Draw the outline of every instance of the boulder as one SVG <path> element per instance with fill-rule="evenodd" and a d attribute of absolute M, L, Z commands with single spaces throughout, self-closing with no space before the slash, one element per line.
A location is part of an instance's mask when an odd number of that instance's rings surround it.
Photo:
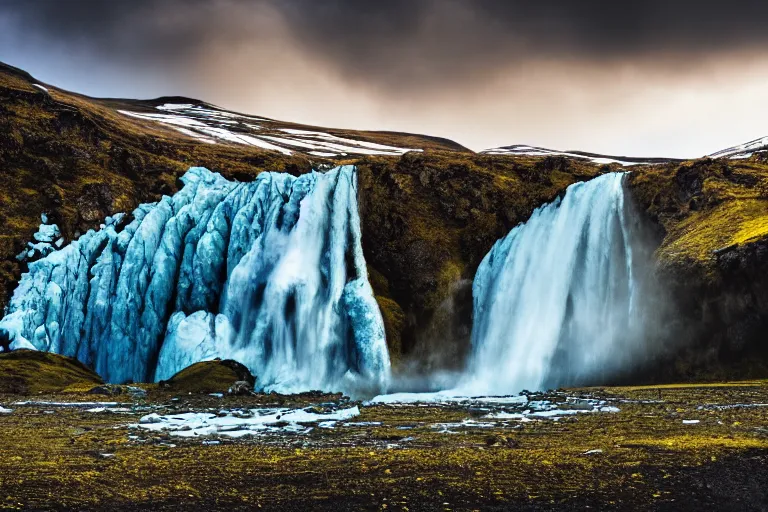
<path fill-rule="evenodd" d="M 492 447 L 502 447 L 515 448 L 519 447 L 519 442 L 513 439 L 510 439 L 502 435 L 497 434 L 486 436 L 486 445 Z"/>
<path fill-rule="evenodd" d="M 118 385 L 107 384 L 103 385 L 97 386 L 89 390 L 88 394 L 102 395 L 111 396 L 115 396 L 119 395 L 123 393 L 123 388 Z"/>
<path fill-rule="evenodd" d="M 247 384 L 252 391 L 256 379 L 245 366 L 235 360 L 228 360 L 214 359 L 216 360 L 198 362 L 182 370 L 167 380 L 158 382 L 161 388 L 167 388 L 176 393 L 204 393 L 227 392 L 234 383 L 243 382 Z"/>
<path fill-rule="evenodd" d="M 136 386 L 127 386 L 126 391 L 131 397 L 135 399 L 140 398 L 146 398 L 147 394 L 146 390 Z"/>
<path fill-rule="evenodd" d="M 236 381 L 228 390 L 228 394 L 238 396 L 247 396 L 253 394 L 253 389 L 252 385 L 245 381 Z"/>

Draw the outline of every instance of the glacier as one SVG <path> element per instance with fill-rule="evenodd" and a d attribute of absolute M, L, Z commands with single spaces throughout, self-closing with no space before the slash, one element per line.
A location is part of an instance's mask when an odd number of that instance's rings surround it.
<path fill-rule="evenodd" d="M 516 393 L 524 389 L 537 390 L 604 380 L 631 366 L 641 347 L 641 315 L 638 310 L 637 269 L 641 259 L 633 248 L 636 243 L 624 198 L 624 173 L 609 173 L 587 182 L 571 185 L 562 198 L 538 208 L 527 222 L 518 226 L 496 243 L 480 264 L 473 285 L 473 309 L 472 350 L 466 368 L 455 393 L 469 396 Z"/>
<path fill-rule="evenodd" d="M 29 347 L 75 357 L 92 367 L 109 382 L 165 380 L 191 363 L 218 357 L 235 359 L 248 366 L 258 379 L 258 386 L 266 391 L 293 392 L 315 389 L 376 393 L 386 389 L 391 374 L 383 321 L 367 277 L 357 205 L 357 178 L 354 166 L 341 166 L 324 173 L 314 172 L 297 177 L 282 173 L 263 172 L 251 183 L 232 182 L 204 168 L 193 167 L 182 177 L 183 189 L 154 203 L 140 205 L 130 217 L 120 214 L 106 219 L 100 230 L 91 230 L 69 245 L 29 264 L 29 272 L 23 275 L 0 324 L 10 334 L 15 348 Z"/>

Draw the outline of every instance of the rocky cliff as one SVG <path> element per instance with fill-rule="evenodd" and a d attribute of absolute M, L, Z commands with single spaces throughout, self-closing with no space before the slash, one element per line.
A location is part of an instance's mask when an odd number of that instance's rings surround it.
<path fill-rule="evenodd" d="M 768 154 L 760 153 L 745 159 L 705 159 L 643 170 L 632 174 L 629 181 L 634 198 L 657 228 L 661 242 L 656 254 L 658 279 L 666 285 L 673 309 L 664 326 L 665 343 L 672 348 L 662 365 L 657 365 L 653 372 L 661 378 L 681 377 L 696 378 L 756 377 L 768 374 L 768 179 Z"/>
<path fill-rule="evenodd" d="M 39 83 L 21 70 L 0 65 L 0 308 L 5 304 L 26 264 L 16 258 L 37 230 L 42 212 L 60 227 L 66 241 L 97 225 L 106 217 L 179 190 L 178 178 L 192 165 L 205 166 L 233 180 L 248 181 L 264 170 L 299 174 L 341 163 L 357 165 L 364 248 L 371 282 L 384 317 L 390 349 L 397 363 L 427 370 L 458 366 L 468 346 L 471 312 L 471 282 L 478 264 L 497 239 L 528 217 L 535 208 L 559 196 L 570 183 L 622 168 L 620 162 L 563 154 L 534 155 L 514 153 L 476 154 L 450 141 L 420 135 L 321 129 L 259 119 L 259 126 L 227 120 L 229 114 L 197 101 L 177 97 L 146 101 L 91 99 Z M 768 162 L 758 154 L 742 160 L 653 161 L 634 167 L 628 184 L 643 218 L 652 228 L 659 281 L 669 286 L 670 313 L 660 321 L 656 342 L 670 346 L 663 363 L 642 371 L 643 380 L 767 374 L 768 351 L 763 342 L 768 309 Z M 169 104 L 182 106 L 197 117 L 181 122 L 174 116 L 158 118 L 157 109 Z M 191 124 L 204 122 L 217 111 L 217 124 Z M 264 145 L 266 140 L 280 147 L 277 151 Z M 268 134 L 257 140 L 254 130 Z"/>

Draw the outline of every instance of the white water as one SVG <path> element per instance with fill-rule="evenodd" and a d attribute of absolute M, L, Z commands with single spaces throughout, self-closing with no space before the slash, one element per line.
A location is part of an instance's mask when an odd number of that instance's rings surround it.
<path fill-rule="evenodd" d="M 139 207 L 128 225 L 122 228 L 122 217 L 109 218 L 99 231 L 91 231 L 65 248 L 29 265 L 29 272 L 23 276 L 0 326 L 10 332 L 16 348 L 30 346 L 75 357 L 95 368 L 108 382 L 163 380 L 192 363 L 217 357 L 236 359 L 251 368 L 263 389 L 290 392 L 312 389 L 355 391 L 384 391 L 391 371 L 382 320 L 370 286 L 362 251 L 355 169 L 345 165 L 323 174 L 314 172 L 297 178 L 283 173 L 263 173 L 252 183 L 233 183 L 203 168 L 193 168 L 183 177 L 185 187 L 172 197 Z"/>
<path fill-rule="evenodd" d="M 623 368 L 631 360 L 636 344 L 634 318 L 635 286 L 633 275 L 633 255 L 627 223 L 622 182 L 625 174 L 613 173 L 570 186 L 563 198 L 537 209 L 526 223 L 515 228 L 504 238 L 498 241 L 479 266 L 473 286 L 474 316 L 472 351 L 465 376 L 456 391 L 468 395 L 506 394 L 582 383 L 606 377 Z"/>

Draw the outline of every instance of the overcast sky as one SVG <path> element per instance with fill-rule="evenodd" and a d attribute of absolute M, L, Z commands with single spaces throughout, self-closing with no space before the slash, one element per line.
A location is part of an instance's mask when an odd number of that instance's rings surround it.
<path fill-rule="evenodd" d="M 43 82 L 94 96 L 125 97 L 190 96 L 235 110 L 290 121 L 334 127 L 407 131 L 448 137 L 475 150 L 521 143 L 560 149 L 575 149 L 634 156 L 695 157 L 768 134 L 768 1 L 662 0 L 625 1 L 523 0 L 0 0 L 0 60 L 29 71 Z"/>

